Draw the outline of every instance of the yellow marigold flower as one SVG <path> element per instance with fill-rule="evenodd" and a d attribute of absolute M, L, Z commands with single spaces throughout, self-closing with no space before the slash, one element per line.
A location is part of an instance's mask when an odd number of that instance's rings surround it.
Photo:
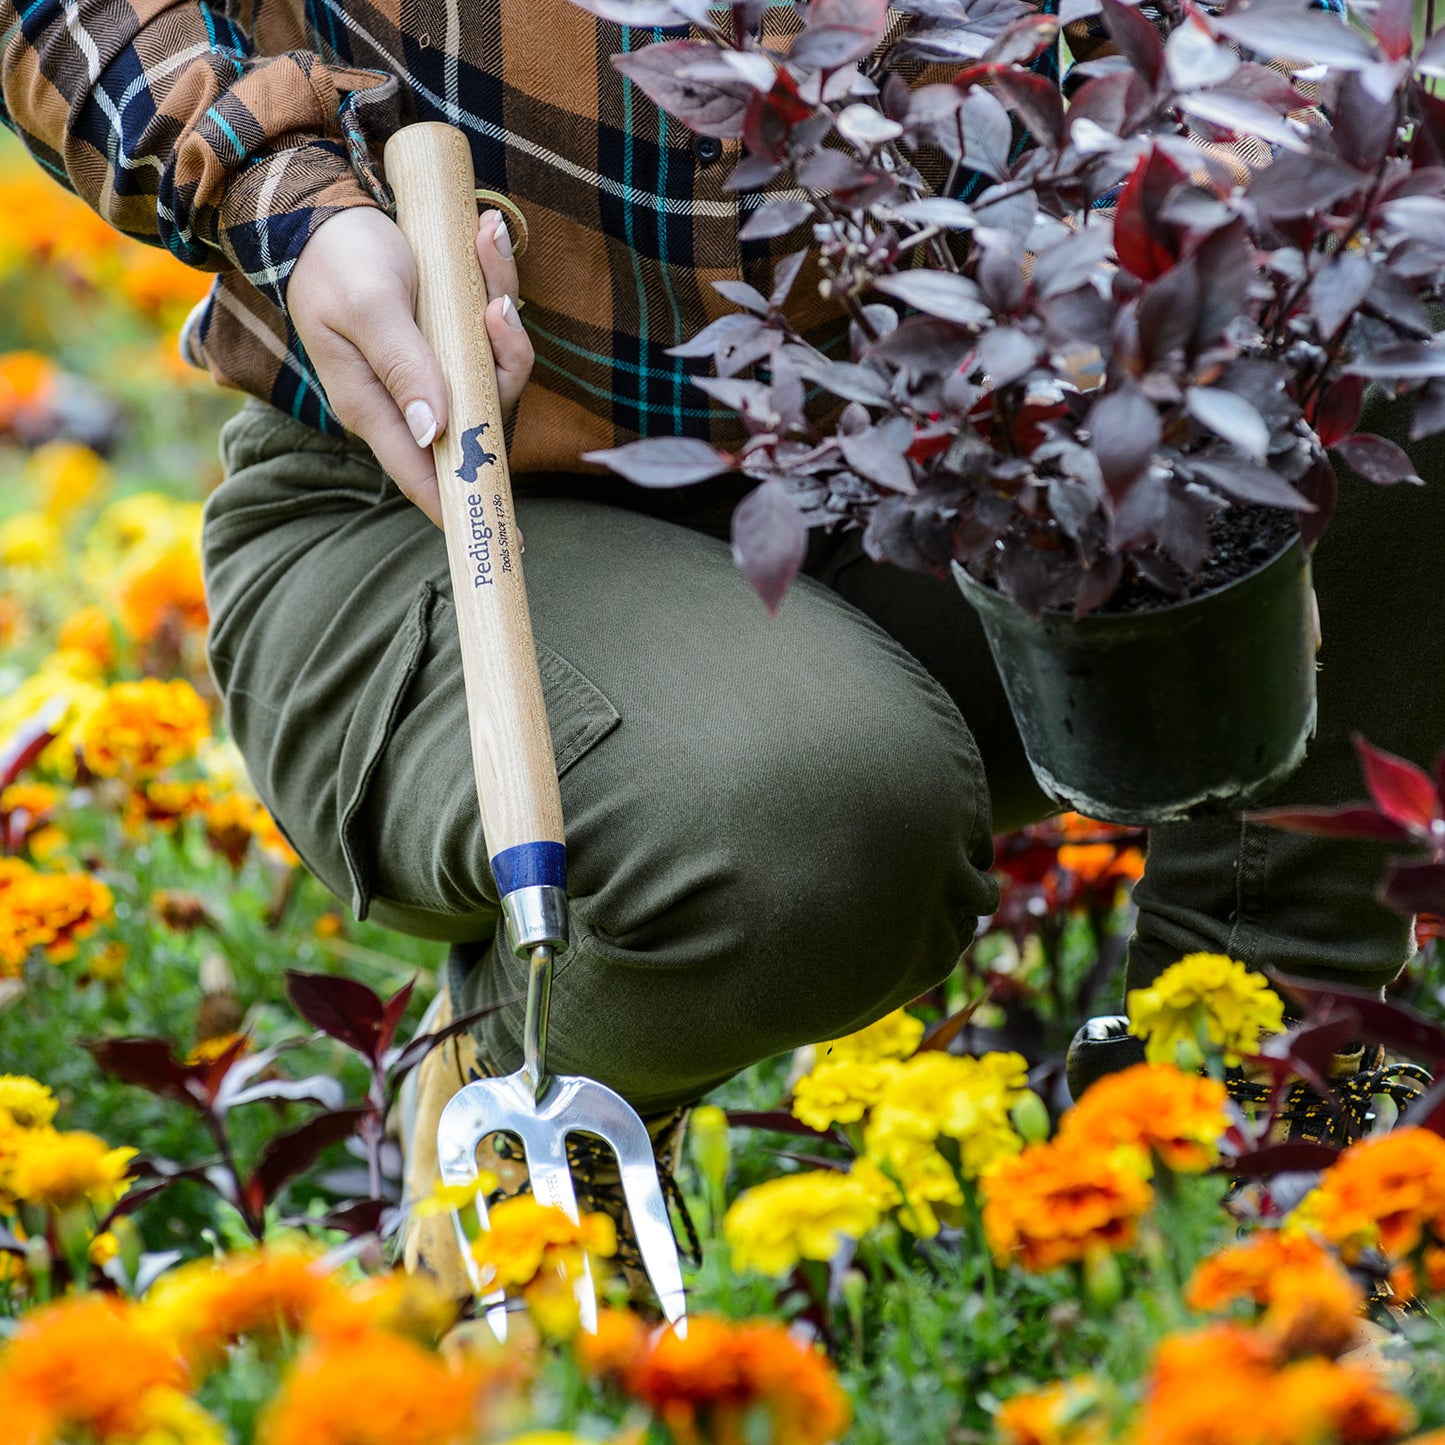
<path fill-rule="evenodd" d="M 41 1308 L 23 1316 L 15 1334 L 0 1352 L 0 1401 L 4 1401 L 7 1445 L 15 1440 L 14 1421 L 27 1419 L 37 1430 L 30 1438 L 44 1445 L 80 1438 L 108 1441 L 136 1441 L 146 1418 L 147 1397 L 155 1390 L 179 1390 L 187 1381 L 181 1358 L 142 1326 L 139 1310 L 106 1296 L 88 1294 Z"/>
<path fill-rule="evenodd" d="M 1364 1250 L 1379 1249 L 1391 1263 L 1404 1260 L 1424 1245 L 1445 1245 L 1445 1139 L 1428 1130 L 1411 1127 L 1368 1138 L 1346 1149 L 1290 1218 L 1295 1226 L 1315 1230 L 1352 1262 Z"/>
<path fill-rule="evenodd" d="M 23 1131 L 13 1142 L 6 1169 L 5 1188 L 15 1200 L 58 1211 L 88 1201 L 100 1209 L 110 1207 L 128 1188 L 129 1164 L 138 1151 L 133 1148 L 111 1148 L 105 1141 L 85 1131 L 57 1131 L 48 1127 Z"/>
<path fill-rule="evenodd" d="M 122 626 L 131 638 L 140 643 L 154 642 L 163 632 L 206 631 L 209 618 L 199 558 L 194 542 L 186 538 L 157 553 L 149 553 L 120 579 L 115 599 Z"/>
<path fill-rule="evenodd" d="M 1218 954 L 1200 953 L 1188 955 L 1164 971 L 1150 988 L 1131 990 L 1127 998 L 1131 1032 L 1146 1040 L 1146 1055 L 1150 1063 L 1169 1064 L 1177 1062 L 1179 1045 L 1194 1049 L 1204 1039 L 1221 1050 L 1226 1065 L 1238 1065 L 1242 1055 L 1257 1051 L 1262 1035 L 1283 1030 L 1283 1003 L 1260 974 L 1250 972 L 1243 964 Z"/>
<path fill-rule="evenodd" d="M 23 872 L 11 869 L 0 880 L 0 977 L 19 974 L 33 950 L 42 949 L 50 963 L 62 963 L 75 956 L 78 942 L 91 935 L 113 912 L 113 895 L 106 885 L 88 873 L 42 873 L 28 868 Z"/>
<path fill-rule="evenodd" d="M 760 1415 L 770 1430 L 762 1437 L 791 1445 L 827 1445 L 840 1439 L 852 1418 L 849 1402 L 823 1352 L 794 1338 L 782 1326 L 764 1322 L 732 1324 L 704 1315 L 691 1315 L 686 1336 L 667 1329 L 656 1335 L 648 1352 L 627 1372 L 624 1384 L 629 1393 L 650 1407 L 678 1441 L 733 1441 L 747 1439 Z"/>
<path fill-rule="evenodd" d="M 80 748 L 86 764 L 98 776 L 146 779 L 192 756 L 210 732 L 209 712 L 203 699 L 187 681 L 177 679 L 166 682 L 151 678 L 111 685 L 82 725 Z"/>
<path fill-rule="evenodd" d="M 30 781 L 11 784 L 0 792 L 0 814 L 8 815 L 18 812 L 23 813 L 31 819 L 39 819 L 54 809 L 60 797 L 59 790 L 50 784 Z"/>
<path fill-rule="evenodd" d="M 957 1143 L 960 1172 L 973 1179 L 997 1159 L 1016 1153 L 1023 1146 L 1009 1113 L 1026 1090 L 1027 1066 L 1020 1054 L 991 1053 L 975 1059 L 928 1051 L 894 1066 L 870 1115 L 864 1134 L 865 1152 L 889 1172 L 900 1175 L 922 1168 L 922 1146 L 942 1136 Z"/>
<path fill-rule="evenodd" d="M 134 1435 L 126 1437 L 126 1445 L 230 1445 L 230 1434 L 197 1401 L 178 1390 L 158 1389 L 147 1392 L 137 1403 L 137 1421 Z"/>
<path fill-rule="evenodd" d="M 257 806 L 251 799 L 240 793 L 233 793 L 213 800 L 206 805 L 204 811 L 206 838 L 211 848 L 228 862 L 233 869 L 240 867 L 251 844 Z"/>
<path fill-rule="evenodd" d="M 818 1044 L 816 1050 L 819 1061 L 831 1062 L 854 1061 L 869 1062 L 906 1058 L 914 1053 L 925 1032 L 924 1023 L 903 1009 L 899 1009 L 856 1032 L 835 1040 Z"/>
<path fill-rule="evenodd" d="M 965 1201 L 955 1168 L 934 1145 L 914 1133 L 901 1132 L 875 1144 L 880 1150 L 879 1156 L 865 1155 L 855 1162 L 849 1174 L 860 1183 L 880 1213 L 896 1208 L 899 1222 L 910 1232 L 921 1237 L 933 1237 L 940 1229 L 940 1209 L 953 1222 Z"/>
<path fill-rule="evenodd" d="M 187 818 L 204 811 L 210 800 L 210 786 L 202 781 L 150 780 L 133 789 L 128 796 L 126 806 L 126 824 L 135 831 L 145 823 L 170 832 Z"/>
<path fill-rule="evenodd" d="M 257 1435 L 258 1445 L 469 1445 L 476 1437 L 478 1397 L 483 1381 L 475 1365 L 454 1365 L 409 1340 L 388 1334 L 372 1334 L 321 1344 L 304 1354 L 284 1379 L 279 1395 L 264 1413 Z"/>
<path fill-rule="evenodd" d="M 129 955 L 128 945 L 119 940 L 109 940 L 90 951 L 86 961 L 85 970 L 88 977 L 104 984 L 114 984 L 121 978 Z"/>
<path fill-rule="evenodd" d="M 1260 1230 L 1242 1243 L 1221 1249 L 1200 1263 L 1187 1286 L 1185 1300 L 1194 1310 L 1217 1311 L 1242 1301 L 1255 1305 L 1262 1313 L 1262 1329 L 1284 1355 L 1324 1354 L 1333 1358 L 1351 1345 L 1358 1335 L 1358 1321 L 1364 1306 L 1363 1294 L 1334 1256 L 1306 1236 L 1274 1229 Z"/>
<path fill-rule="evenodd" d="M 380 1332 L 401 1336 L 432 1348 L 456 1322 L 460 1303 L 441 1290 L 430 1275 L 392 1271 L 328 1293 L 308 1316 L 307 1329 L 313 1340 L 329 1343 Z"/>
<path fill-rule="evenodd" d="M 1069 1381 L 1059 1381 L 1037 1390 L 1013 1396 L 1001 1405 L 996 1416 L 999 1445 L 1105 1445 L 1110 1436 L 1099 1384 L 1084 1375 Z"/>
<path fill-rule="evenodd" d="M 1029 1271 L 1043 1272 L 1067 1263 L 1080 1262 L 1097 1250 L 1119 1251 L 1133 1247 L 1140 1218 L 1151 1205 L 1153 1196 L 1137 1155 L 1127 1150 L 1106 1151 L 1072 1140 L 1059 1140 L 1026 1148 L 1021 1154 L 998 1161 L 981 1176 L 985 1238 L 999 1263 L 1016 1261 Z"/>
<path fill-rule="evenodd" d="M 57 564 L 64 555 L 64 541 L 62 533 L 52 520 L 39 512 L 21 512 L 0 524 L 0 564 L 10 568 L 43 569 Z"/>
<path fill-rule="evenodd" d="M 580 1277 L 584 1255 L 605 1258 L 616 1253 L 616 1228 L 610 1217 L 599 1213 L 585 1214 L 576 1225 L 559 1209 L 538 1203 L 529 1193 L 499 1202 L 490 1212 L 489 1228 L 473 1244 L 472 1251 L 480 1270 L 484 1289 L 525 1290 L 545 1272 L 558 1272 L 573 1280 Z"/>
<path fill-rule="evenodd" d="M 159 492 L 149 491 L 127 495 L 111 502 L 98 517 L 87 538 L 88 545 L 98 551 L 124 555 L 142 546 L 164 548 L 179 540 L 198 537 L 200 531 L 198 509 Z"/>
<path fill-rule="evenodd" d="M 823 1131 L 835 1124 L 848 1124 L 860 1121 L 866 1112 L 878 1102 L 891 1073 L 898 1065 L 886 1061 L 834 1060 L 830 1058 L 816 1066 L 795 1085 L 792 1107 L 793 1115 L 809 1127 Z"/>
<path fill-rule="evenodd" d="M 414 1217 L 421 1219 L 433 1218 L 471 1207 L 479 1194 L 484 1198 L 498 1187 L 499 1177 L 490 1170 L 479 1170 L 477 1179 L 462 1184 L 448 1185 L 439 1177 L 435 1180 L 429 1192 L 417 1200 L 413 1207 Z"/>
<path fill-rule="evenodd" d="M 1087 1090 L 1081 1100 L 1063 1118 L 1058 1135 L 1102 1148 L 1135 1147 L 1157 1155 L 1167 1167 L 1178 1172 L 1202 1172 L 1218 1160 L 1220 1141 L 1228 1127 L 1227 1092 L 1221 1083 L 1167 1066 L 1145 1063 L 1102 1077 Z"/>
<path fill-rule="evenodd" d="M 31 453 L 26 465 L 27 478 L 35 489 L 45 516 L 62 526 L 77 510 L 108 490 L 111 483 L 109 465 L 89 447 L 72 441 L 56 440 L 44 444 Z"/>
<path fill-rule="evenodd" d="M 338 1285 L 320 1266 L 317 1249 L 309 1247 L 265 1247 L 221 1258 L 193 1261 L 163 1275 L 146 1298 L 147 1313 L 158 1333 L 173 1343 L 199 1369 L 209 1369 L 218 1361 L 224 1348 L 241 1338 L 300 1332 L 316 1309 L 336 1292 Z"/>
<path fill-rule="evenodd" d="M 116 1234 L 108 1230 L 93 1236 L 87 1250 L 90 1262 L 98 1267 L 102 1267 L 117 1257 L 120 1252 L 120 1242 Z"/>
<path fill-rule="evenodd" d="M 90 605 L 78 609 L 61 624 L 57 634 L 57 648 L 88 658 L 99 672 L 109 671 L 115 666 L 118 654 L 115 629 L 110 617 L 101 607 Z"/>
<path fill-rule="evenodd" d="M 54 1120 L 58 1106 L 51 1089 L 33 1078 L 21 1075 L 0 1075 L 0 1115 L 19 1127 L 25 1129 L 43 1128 Z"/>
<path fill-rule="evenodd" d="M 802 1260 L 829 1261 L 838 1253 L 844 1238 L 857 1239 L 878 1223 L 880 1217 L 865 1187 L 847 1174 L 822 1169 L 775 1178 L 744 1192 L 728 1210 L 724 1223 L 724 1236 L 730 1248 L 735 1270 L 752 1270 L 777 1277 L 787 1274 Z"/>

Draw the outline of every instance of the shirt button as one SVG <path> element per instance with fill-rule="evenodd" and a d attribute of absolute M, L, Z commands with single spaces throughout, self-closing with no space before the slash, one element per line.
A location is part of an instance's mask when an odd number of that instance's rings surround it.
<path fill-rule="evenodd" d="M 713 136 L 696 136 L 693 143 L 694 153 L 699 163 L 705 166 L 714 162 L 720 158 L 723 149 L 721 141 Z"/>

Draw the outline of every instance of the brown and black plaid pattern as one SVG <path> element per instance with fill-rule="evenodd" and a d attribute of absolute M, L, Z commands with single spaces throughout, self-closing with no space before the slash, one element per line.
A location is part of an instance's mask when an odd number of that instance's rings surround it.
<path fill-rule="evenodd" d="M 193 0 L 0 0 L 3 118 L 47 168 L 120 229 L 222 275 L 186 332 L 186 353 L 217 376 L 326 431 L 338 428 L 285 312 L 285 290 L 295 258 L 317 225 L 342 207 L 388 203 L 378 164 L 385 136 L 407 121 L 441 119 L 460 126 L 470 137 L 479 184 L 508 194 L 527 216 L 531 240 L 520 271 L 538 367 L 521 404 L 512 461 L 518 472 L 577 468 L 579 452 L 643 435 L 688 434 L 736 441 L 737 420 L 688 383 L 707 363 L 665 354 L 729 307 L 709 283 L 741 277 L 767 291 L 774 258 L 798 248 L 801 236 L 740 244 L 737 229 L 760 198 L 723 192 L 740 146 L 725 142 L 716 154 L 655 108 L 608 60 L 670 33 L 600 21 L 563 0 L 505 0 L 484 7 L 440 0 L 341 0 Z M 842 315 L 814 299 L 808 319 L 820 342 L 844 336 Z M 782 4 L 765 18 L 769 39 L 783 42 L 800 28 L 796 10 Z"/>
<path fill-rule="evenodd" d="M 481 6 L 446 0 L 313 0 L 0 0 L 0 119 L 18 131 L 39 161 L 121 230 L 221 275 L 183 339 L 188 357 L 216 376 L 327 432 L 339 428 L 285 312 L 286 287 L 296 258 L 318 224 L 344 207 L 389 203 L 378 165 L 385 137 L 413 119 L 450 121 L 469 135 L 479 184 L 508 194 L 527 216 L 531 241 L 519 269 L 538 364 L 520 407 L 511 464 L 519 472 L 578 469 L 580 452 L 648 435 L 685 434 L 736 444 L 738 420 L 689 384 L 709 363 L 665 354 L 731 307 L 709 283 L 743 278 L 767 293 L 775 258 L 799 248 L 801 232 L 764 242 L 740 243 L 738 226 L 763 198 L 723 191 L 740 144 L 704 145 L 615 71 L 608 59 L 674 33 L 601 21 L 563 0 L 501 0 Z M 801 325 L 820 346 L 842 343 L 843 315 L 804 282 L 795 288 Z M 765 39 L 785 44 L 801 25 L 787 0 L 765 13 Z"/>

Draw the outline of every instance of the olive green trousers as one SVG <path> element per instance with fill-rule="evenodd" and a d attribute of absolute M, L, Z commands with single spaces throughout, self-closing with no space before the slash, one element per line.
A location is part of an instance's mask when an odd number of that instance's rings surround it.
<path fill-rule="evenodd" d="M 525 478 L 517 486 L 527 581 L 567 824 L 574 937 L 557 968 L 548 1055 L 555 1069 L 601 1078 L 646 1112 L 686 1103 L 760 1057 L 861 1026 L 941 980 L 996 902 L 989 835 L 1045 815 L 978 624 L 953 584 L 874 565 L 851 535 L 816 538 L 803 576 L 771 619 L 734 567 L 724 538 L 731 495 L 713 488 L 643 494 L 594 477 Z M 521 990 L 521 965 L 490 945 L 499 913 L 474 792 L 457 640 L 442 537 L 355 442 L 329 439 L 254 401 L 225 428 L 225 481 L 207 505 L 204 541 L 212 668 L 257 790 L 311 870 L 362 917 L 451 944 L 452 994 L 462 1010 Z M 1379 985 L 1397 973 L 1409 950 L 1408 925 L 1373 902 L 1383 854 L 1222 821 L 1160 828 L 1152 840 L 1129 969 L 1136 985 L 1190 949 L 1223 948 L 1253 964 Z M 1445 487 L 1347 495 L 1316 572 L 1324 618 L 1320 737 L 1282 798 L 1338 802 L 1362 795 L 1350 730 L 1427 762 L 1445 736 L 1431 539 L 1445 535 Z M 520 1063 L 521 1006 L 509 1006 L 478 1026 L 483 1053 L 502 1068 Z"/>

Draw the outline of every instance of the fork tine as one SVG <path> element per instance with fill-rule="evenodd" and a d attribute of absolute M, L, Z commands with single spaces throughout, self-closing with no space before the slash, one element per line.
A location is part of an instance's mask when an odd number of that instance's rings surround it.
<path fill-rule="evenodd" d="M 487 1086 L 492 1080 L 474 1081 L 457 1092 L 444 1108 L 438 1124 L 438 1167 L 443 1182 L 448 1185 L 469 1184 L 480 1178 L 475 1154 L 482 1141 L 498 1129 L 487 1116 L 504 1103 Z M 452 1221 L 459 1251 L 471 1286 L 479 1296 L 488 1323 L 499 1342 L 505 1342 L 507 1333 L 505 1293 L 499 1289 L 482 1294 L 480 1275 L 459 1211 L 452 1210 Z M 489 1229 L 489 1216 L 484 1196 L 478 1190 L 473 1199 L 481 1230 Z"/>
<path fill-rule="evenodd" d="M 650 1148 L 644 1161 L 632 1160 L 618 1148 L 624 1193 L 645 1268 L 667 1320 L 677 1326 L 679 1333 L 685 1333 L 686 1303 L 679 1254 Z"/>
<path fill-rule="evenodd" d="M 565 1149 L 565 1135 L 559 1130 L 529 1130 L 523 1134 L 524 1152 L 534 1198 L 541 1204 L 561 1209 L 574 1224 L 579 1222 L 579 1214 L 574 1186 Z M 582 1260 L 582 1273 L 575 1286 L 581 1328 L 589 1333 L 597 1333 L 596 1293 L 589 1261 L 584 1250 Z"/>
<path fill-rule="evenodd" d="M 624 1197 L 631 1217 L 643 1264 L 668 1321 L 685 1330 L 686 1306 L 680 1259 L 661 1186 L 651 1138 L 639 1115 L 616 1094 L 598 1082 L 580 1081 L 569 1111 L 569 1127 L 594 1133 L 617 1156 Z"/>

